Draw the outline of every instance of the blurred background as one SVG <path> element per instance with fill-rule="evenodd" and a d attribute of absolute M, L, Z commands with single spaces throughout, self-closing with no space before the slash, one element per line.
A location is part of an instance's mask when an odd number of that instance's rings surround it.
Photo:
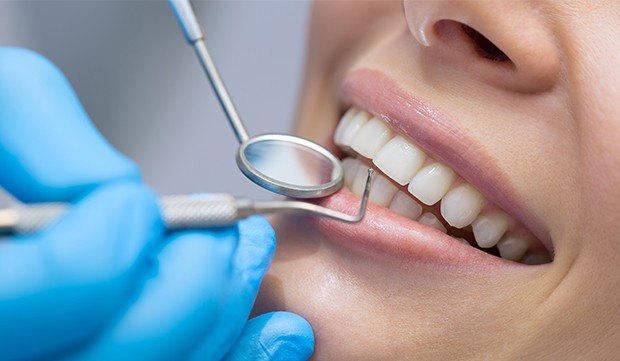
<path fill-rule="evenodd" d="M 235 165 L 236 140 L 191 48 L 186 43 L 167 1 L 0 1 L 0 46 L 17 46 L 32 49 L 51 59 L 69 79 L 94 123 L 112 144 L 139 164 L 148 183 L 163 194 L 199 192 L 225 192 L 262 199 L 270 198 L 270 194 L 254 185 L 241 174 Z M 194 1 L 194 7 L 204 27 L 210 51 L 251 134 L 270 132 L 289 132 L 292 127 L 297 97 L 300 89 L 305 57 L 306 35 L 310 5 L 309 1 Z"/>

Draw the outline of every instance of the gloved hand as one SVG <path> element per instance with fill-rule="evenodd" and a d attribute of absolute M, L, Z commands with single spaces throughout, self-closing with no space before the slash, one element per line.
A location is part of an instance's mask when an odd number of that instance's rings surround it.
<path fill-rule="evenodd" d="M 281 312 L 263 315 L 246 322 L 262 277 L 270 263 L 275 245 L 274 231 L 262 217 L 251 218 L 232 227 L 207 231 L 189 231 L 166 234 L 161 223 L 155 195 L 142 184 L 136 166 L 110 147 L 91 124 L 66 79 L 50 62 L 31 52 L 13 48 L 0 48 L 0 185 L 22 201 L 65 201 L 74 203 L 72 210 L 60 220 L 38 234 L 0 240 L 0 360 L 40 359 L 113 360 L 218 360 L 306 360 L 313 351 L 313 335 L 309 324 L 297 315 Z"/>

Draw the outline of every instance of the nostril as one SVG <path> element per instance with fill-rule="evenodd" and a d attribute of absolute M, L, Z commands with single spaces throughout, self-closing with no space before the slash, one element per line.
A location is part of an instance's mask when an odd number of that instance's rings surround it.
<path fill-rule="evenodd" d="M 474 46 L 476 53 L 484 58 L 494 61 L 499 62 L 507 62 L 511 59 L 499 48 L 495 44 L 480 33 L 474 29 L 464 24 L 460 24 L 461 28 L 466 35 L 470 38 Z"/>
<path fill-rule="evenodd" d="M 510 7 L 505 2 L 471 1 L 424 1 L 404 0 L 408 29 L 421 46 L 418 53 L 428 66 L 428 69 L 448 70 L 451 75 L 461 74 L 503 89 L 524 93 L 534 93 L 547 91 L 553 88 L 560 78 L 562 67 L 561 54 L 553 29 L 546 25 L 544 20 L 536 16 L 524 16 L 521 12 L 502 17 L 503 12 L 520 11 L 520 6 Z"/>
<path fill-rule="evenodd" d="M 434 24 L 434 32 L 438 39 L 442 39 L 450 44 L 451 49 L 460 49 L 465 52 L 474 54 L 484 59 L 499 63 L 513 64 L 512 59 L 493 42 L 475 29 L 461 22 L 450 20 L 441 20 Z"/>

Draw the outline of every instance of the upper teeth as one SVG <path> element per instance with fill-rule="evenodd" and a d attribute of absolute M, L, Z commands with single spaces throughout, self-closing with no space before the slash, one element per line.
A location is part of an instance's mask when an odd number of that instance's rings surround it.
<path fill-rule="evenodd" d="M 500 253 L 506 258 L 517 260 L 523 257 L 529 245 L 527 237 L 505 234 L 515 222 L 506 214 L 498 210 L 487 212 L 482 210 L 489 204 L 473 186 L 461 179 L 457 179 L 456 173 L 446 165 L 435 161 L 426 155 L 424 151 L 401 135 L 395 134 L 384 122 L 364 111 L 351 108 L 343 116 L 334 134 L 334 142 L 346 150 L 350 150 L 372 161 L 376 167 L 392 180 L 376 174 L 370 195 L 370 200 L 395 212 L 446 232 L 445 228 L 436 215 L 428 212 L 423 214 L 423 208 L 412 196 L 425 205 L 429 206 L 440 202 L 441 217 L 452 227 L 463 228 L 472 225 L 473 234 L 480 247 L 487 248 L 500 244 Z M 367 170 L 358 159 L 347 158 L 342 161 L 345 172 L 345 183 L 355 194 L 362 195 Z M 398 188 L 394 183 L 405 186 L 408 192 Z"/>

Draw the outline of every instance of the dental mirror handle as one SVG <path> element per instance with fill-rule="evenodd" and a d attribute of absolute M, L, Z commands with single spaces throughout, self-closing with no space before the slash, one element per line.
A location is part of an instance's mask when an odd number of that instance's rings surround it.
<path fill-rule="evenodd" d="M 164 196 L 160 200 L 160 207 L 163 221 L 168 230 L 193 229 L 203 229 L 230 225 L 239 220 L 255 214 L 288 213 L 295 213 L 330 218 L 350 223 L 356 223 L 362 220 L 365 214 L 373 171 L 369 169 L 365 188 L 358 213 L 354 215 L 350 215 L 311 203 L 296 201 L 254 201 L 247 199 L 240 199 L 228 194 L 209 194 Z M 41 203 L 30 205 L 21 205 L 14 208 L 0 209 L 0 235 L 28 234 L 33 233 L 50 224 L 59 217 L 66 213 L 69 208 L 67 203 Z"/>
<path fill-rule="evenodd" d="M 170 4 L 182 29 L 187 40 L 194 49 L 216 95 L 220 104 L 224 110 L 231 126 L 239 142 L 242 143 L 249 139 L 249 135 L 246 128 L 239 115 L 218 71 L 216 66 L 209 53 L 205 42 L 205 38 L 189 0 L 169 0 Z"/>

